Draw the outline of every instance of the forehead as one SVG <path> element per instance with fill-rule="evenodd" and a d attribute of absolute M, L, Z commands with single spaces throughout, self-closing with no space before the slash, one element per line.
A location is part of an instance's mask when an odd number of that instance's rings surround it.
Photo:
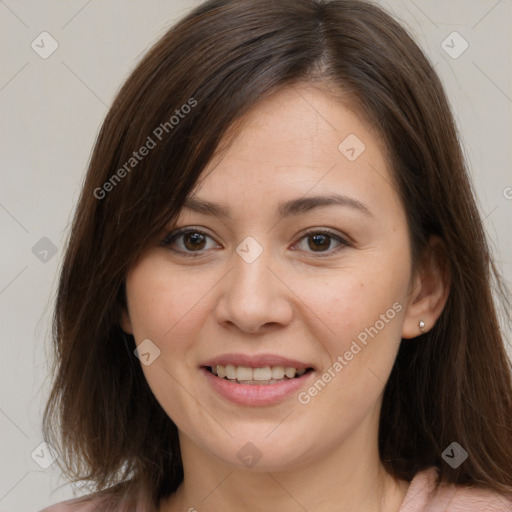
<path fill-rule="evenodd" d="M 356 111 L 343 103 L 339 98 L 311 84 L 298 84 L 281 89 L 261 101 L 246 114 L 236 126 L 236 134 L 228 148 L 215 156 L 203 172 L 192 195 L 228 203 L 240 201 L 244 197 L 257 198 L 262 204 L 273 199 L 332 192 L 354 194 L 371 202 L 387 201 L 396 203 L 397 196 L 387 162 L 385 147 L 375 131 L 371 129 Z"/>

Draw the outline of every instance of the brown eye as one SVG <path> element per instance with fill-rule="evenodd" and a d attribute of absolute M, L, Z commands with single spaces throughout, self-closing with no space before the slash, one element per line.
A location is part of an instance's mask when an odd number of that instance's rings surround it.
<path fill-rule="evenodd" d="M 166 247 L 173 251 L 184 255 L 185 256 L 198 256 L 208 249 L 208 239 L 213 240 L 210 236 L 198 230 L 190 229 L 183 229 L 169 233 L 160 243 L 161 246 Z"/>
<path fill-rule="evenodd" d="M 340 250 L 349 245 L 343 238 L 336 234 L 328 231 L 311 231 L 302 237 L 298 247 L 305 252 L 315 253 L 319 256 L 327 256 L 339 251 Z M 307 241 L 307 247 L 304 247 L 303 241 Z M 332 249 L 333 240 L 335 245 Z M 299 245 L 303 244 L 301 248 Z"/>
<path fill-rule="evenodd" d="M 321 234 L 312 235 L 308 236 L 308 247 L 312 249 L 313 251 L 320 250 L 328 249 L 330 245 L 331 241 L 331 237 L 329 235 Z"/>
<path fill-rule="evenodd" d="M 183 237 L 184 244 L 187 249 L 192 251 L 196 250 L 200 250 L 204 248 L 205 242 L 205 237 L 202 233 L 188 232 Z"/>

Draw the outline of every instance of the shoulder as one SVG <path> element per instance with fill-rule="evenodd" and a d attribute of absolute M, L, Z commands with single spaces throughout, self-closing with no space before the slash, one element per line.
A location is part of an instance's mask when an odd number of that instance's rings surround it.
<path fill-rule="evenodd" d="M 508 497 L 486 488 L 442 483 L 436 490 L 435 485 L 439 476 L 438 468 L 432 467 L 417 473 L 411 482 L 399 512 L 512 512 L 512 496 Z"/>

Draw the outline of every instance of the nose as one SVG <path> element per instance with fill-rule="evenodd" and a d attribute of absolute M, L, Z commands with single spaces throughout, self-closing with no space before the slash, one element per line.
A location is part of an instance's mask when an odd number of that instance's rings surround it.
<path fill-rule="evenodd" d="M 215 311 L 216 318 L 219 324 L 232 327 L 236 326 L 239 330 L 249 333 L 267 332 L 272 329 L 285 326 L 290 323 L 293 315 L 292 298 L 293 292 L 284 284 L 266 251 L 264 251 L 256 260 L 249 263 L 237 254 L 233 255 L 233 267 L 220 284 L 219 297 Z"/>

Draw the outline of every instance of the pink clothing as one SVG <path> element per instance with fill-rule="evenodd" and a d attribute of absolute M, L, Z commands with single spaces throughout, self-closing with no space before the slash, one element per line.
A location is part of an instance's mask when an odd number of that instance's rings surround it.
<path fill-rule="evenodd" d="M 438 477 L 438 470 L 434 466 L 416 474 L 409 486 L 408 491 L 398 512 L 512 512 L 512 496 L 506 497 L 490 490 L 480 488 L 442 484 L 434 495 L 434 485 Z"/>
<path fill-rule="evenodd" d="M 493 491 L 480 488 L 442 484 L 436 493 L 433 493 L 434 485 L 438 477 L 438 471 L 434 466 L 416 474 L 409 486 L 408 490 L 400 508 L 398 512 L 512 512 L 512 496 L 506 497 Z M 104 512 L 100 501 L 96 498 L 92 498 L 80 505 L 76 504 L 77 499 L 65 501 L 46 508 L 39 512 Z M 136 507 L 120 503 L 114 510 L 118 512 L 158 512 L 144 503 L 138 503 Z"/>

